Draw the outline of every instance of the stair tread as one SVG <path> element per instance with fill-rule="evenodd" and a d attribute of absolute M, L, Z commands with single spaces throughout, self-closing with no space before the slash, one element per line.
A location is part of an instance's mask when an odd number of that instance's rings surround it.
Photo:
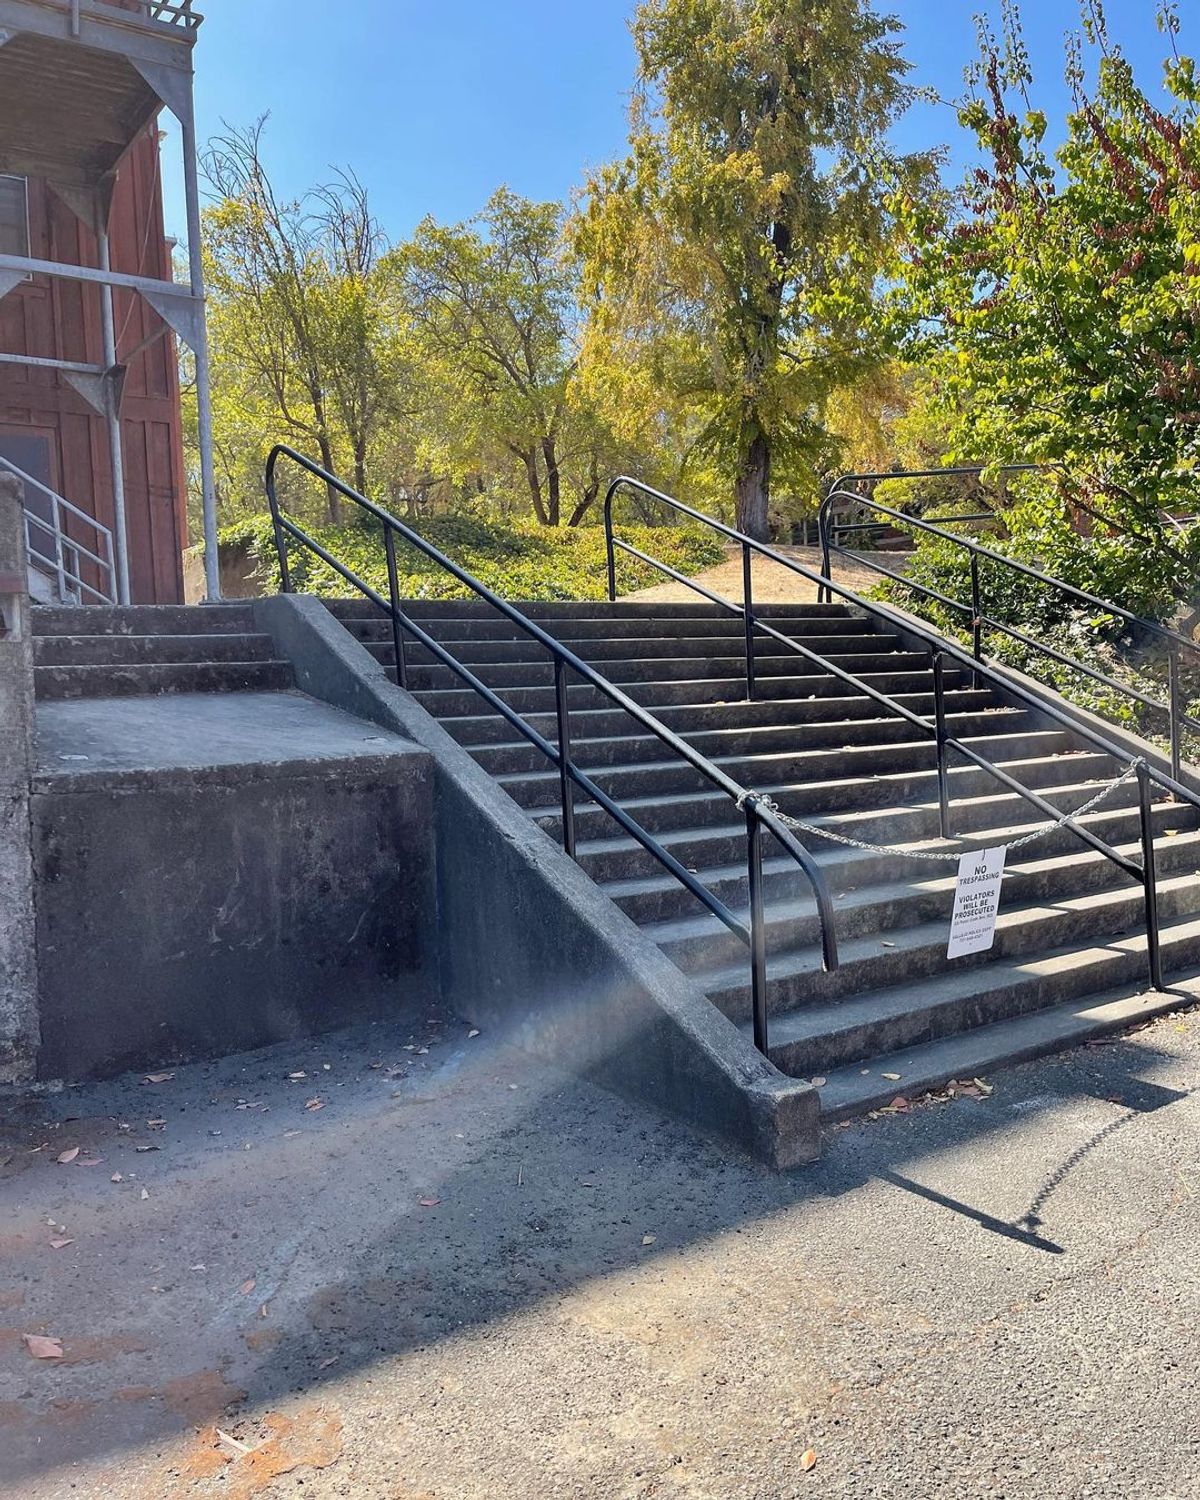
<path fill-rule="evenodd" d="M 997 919 L 997 933 L 1014 929 L 1086 907 L 1092 911 L 1120 905 L 1132 896 L 1141 901 L 1141 889 L 1134 884 L 1020 905 L 1001 910 Z M 842 966 L 879 957 L 882 946 L 903 954 L 932 945 L 944 945 L 950 933 L 945 918 L 889 930 L 887 940 L 877 936 L 857 937 L 838 944 Z M 820 971 L 822 957 L 816 944 L 772 954 L 767 968 L 769 979 Z M 735 964 L 693 971 L 692 977 L 707 991 L 713 992 L 739 987 L 749 982 L 745 961 Z M 1196 887 L 1195 871 L 1160 878 L 1158 885 L 1160 897 L 1166 891 Z M 959 966 L 937 977 L 937 982 L 962 978 L 969 970 L 969 959 L 952 961 Z M 974 966 L 976 971 L 995 974 L 1005 959 L 992 959 Z M 914 991 L 924 993 L 934 981 L 923 977 L 913 985 Z M 888 993 L 906 987 L 888 985 Z M 969 955 L 978 961 L 981 955 Z"/>
<path fill-rule="evenodd" d="M 1176 1010 L 1200 999 L 1200 971 L 1172 978 L 1170 991 L 1139 990 L 1127 984 L 953 1034 L 938 1040 L 880 1055 L 828 1071 L 819 1089 L 823 1117 L 829 1120 L 851 1117 L 885 1106 L 895 1097 L 915 1098 L 956 1078 L 966 1080 L 985 1076 L 995 1067 L 1006 1066 L 1083 1043 L 1088 1040 Z M 1200 939 L 1200 923 L 1187 924 L 1187 936 Z M 884 1079 L 883 1073 L 898 1073 L 898 1079 Z"/>

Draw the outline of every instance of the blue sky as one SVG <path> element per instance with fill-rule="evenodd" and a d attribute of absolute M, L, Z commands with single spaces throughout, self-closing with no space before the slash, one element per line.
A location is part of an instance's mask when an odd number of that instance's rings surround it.
<path fill-rule="evenodd" d="M 501 182 L 532 198 L 562 198 L 580 181 L 585 168 L 619 153 L 625 139 L 625 113 L 635 60 L 626 22 L 633 0 L 345 0 L 207 0 L 196 56 L 200 138 L 270 111 L 266 155 L 278 188 L 296 194 L 341 165 L 351 166 L 369 187 L 375 212 L 391 239 L 403 238 L 425 213 L 454 221 L 473 214 Z M 901 18 L 914 79 L 952 97 L 962 90 L 962 69 L 974 52 L 973 12 L 997 7 L 998 0 L 896 0 L 879 5 Z M 1040 100 L 1055 119 L 1067 105 L 1062 80 L 1063 34 L 1078 18 L 1078 0 L 1025 0 L 1025 31 L 1039 83 Z M 1166 43 L 1153 26 L 1154 0 L 1108 0 L 1111 28 L 1149 81 L 1157 81 Z M 957 127 L 949 110 L 925 106 L 908 116 L 897 136 L 908 149 L 955 141 Z M 182 191 L 167 157 L 167 229 L 183 239 Z M 966 146 L 959 140 L 956 161 L 961 164 Z"/>

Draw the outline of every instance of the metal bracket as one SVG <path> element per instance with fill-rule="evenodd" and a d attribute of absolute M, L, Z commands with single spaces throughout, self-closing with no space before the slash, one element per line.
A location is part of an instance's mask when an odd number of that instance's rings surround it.
<path fill-rule="evenodd" d="M 95 374 L 75 372 L 64 372 L 64 378 L 100 416 L 108 416 L 111 410 L 120 413 L 122 405 L 128 366 L 119 365 L 102 374 Z"/>
<path fill-rule="evenodd" d="M 203 301 L 193 295 L 189 288 L 180 286 L 177 292 L 163 290 L 164 283 L 152 289 L 144 284 L 139 288 L 142 294 L 151 306 L 163 319 L 177 336 L 193 351 L 203 336 Z"/>
<path fill-rule="evenodd" d="M 192 104 L 192 82 L 191 75 L 175 68 L 151 61 L 130 56 L 128 61 L 182 125 L 191 119 Z"/>
<path fill-rule="evenodd" d="M 0 269 L 0 300 L 26 280 L 26 273 Z"/>

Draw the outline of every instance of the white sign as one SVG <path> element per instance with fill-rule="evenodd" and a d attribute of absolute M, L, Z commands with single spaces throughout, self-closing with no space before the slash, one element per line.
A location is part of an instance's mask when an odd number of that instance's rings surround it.
<path fill-rule="evenodd" d="M 951 959 L 963 955 L 989 950 L 993 945 L 1006 853 L 1006 846 L 964 853 L 959 862 L 947 957 Z"/>

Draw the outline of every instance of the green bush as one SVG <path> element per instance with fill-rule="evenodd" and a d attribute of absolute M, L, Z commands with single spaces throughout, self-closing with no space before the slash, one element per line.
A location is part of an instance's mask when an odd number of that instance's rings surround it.
<path fill-rule="evenodd" d="M 982 557 L 979 564 L 982 613 L 1160 702 L 1168 702 L 1168 660 L 1161 642 L 1148 632 L 1105 612 L 1072 602 L 1058 590 Z M 1168 623 L 1196 591 L 1195 565 L 1187 560 L 1200 554 L 1200 527 L 1192 526 L 1181 534 L 1179 572 L 1164 569 L 1160 554 L 1153 568 L 1147 565 L 1144 549 L 1132 538 L 1084 538 L 1072 532 L 1046 531 L 1020 541 L 987 538 L 988 549 L 1030 564 L 1075 587 L 1110 601 L 1151 622 Z M 985 652 L 1050 686 L 1081 707 L 1161 742 L 1167 731 L 1166 714 L 1102 684 L 999 631 L 985 631 Z M 948 542 L 920 534 L 906 570 L 906 578 L 968 606 L 971 600 L 969 553 Z M 956 610 L 889 581 L 876 590 L 877 597 L 892 600 L 959 640 L 969 641 L 970 610 Z M 1200 698 L 1200 672 L 1186 659 L 1181 672 L 1185 698 Z"/>
<path fill-rule="evenodd" d="M 493 591 L 511 600 L 600 600 L 608 597 L 604 533 L 600 527 L 554 528 L 498 523 L 467 513 L 456 513 L 421 521 L 420 536 Z M 621 538 L 687 575 L 723 560 L 724 549 L 717 535 L 699 527 L 642 527 L 621 524 Z M 328 552 L 384 596 L 388 590 L 384 547 L 379 526 L 367 518 L 340 525 L 305 528 Z M 472 591 L 407 542 L 396 546 L 400 593 L 404 598 L 445 599 L 470 597 Z M 270 516 L 255 516 L 224 528 L 219 538 L 222 549 L 236 550 L 251 558 L 264 591 L 273 591 L 279 587 L 279 571 Z M 293 588 L 331 598 L 356 596 L 358 590 L 309 549 L 295 542 L 289 554 Z M 618 587 L 623 592 L 668 580 L 660 571 L 618 553 Z"/>

